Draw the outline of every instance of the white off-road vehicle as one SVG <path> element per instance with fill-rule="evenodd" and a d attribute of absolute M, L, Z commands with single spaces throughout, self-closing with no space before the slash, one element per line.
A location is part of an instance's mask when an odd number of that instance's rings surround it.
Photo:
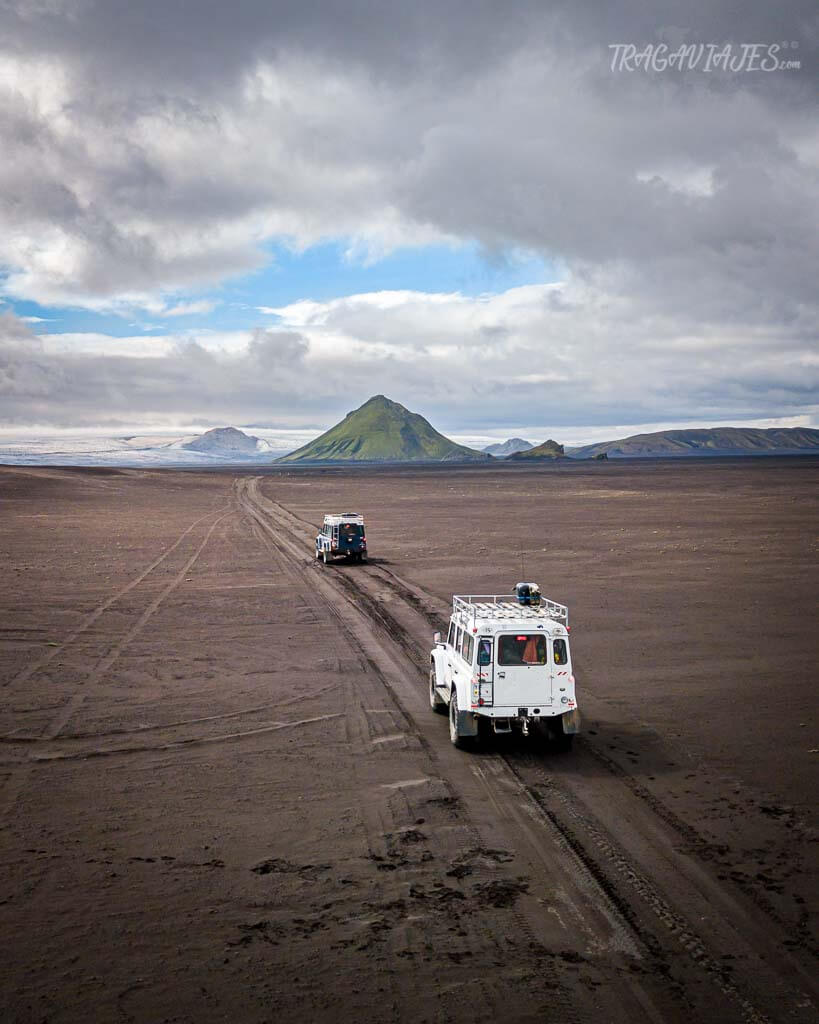
<path fill-rule="evenodd" d="M 367 548 L 363 515 L 353 513 L 325 514 L 322 528 L 316 538 L 315 547 L 315 557 L 327 564 L 331 558 L 343 556 L 352 561 L 365 561 L 367 557 Z"/>
<path fill-rule="evenodd" d="M 455 595 L 446 639 L 436 632 L 430 658 L 429 697 L 432 710 L 449 714 L 451 742 L 457 747 L 469 746 L 477 736 L 511 732 L 514 726 L 527 735 L 536 727 L 559 749 L 568 750 L 580 727 L 569 643 L 568 608 L 541 596 L 535 584 L 519 584 L 514 595 Z"/>

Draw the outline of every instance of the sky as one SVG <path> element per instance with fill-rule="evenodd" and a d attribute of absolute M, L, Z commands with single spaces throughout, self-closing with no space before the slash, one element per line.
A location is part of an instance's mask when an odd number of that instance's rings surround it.
<path fill-rule="evenodd" d="M 819 242 L 818 8 L 813 0 L 672 3 L 635 0 L 435 0 L 230 0 L 0 0 L 0 431 L 155 430 L 230 425 L 318 433 L 378 392 L 400 402 L 454 436 L 493 439 L 517 434 L 580 443 L 652 428 L 718 425 L 819 425 L 817 314 Z M 686 46 L 684 68 L 665 58 Z"/>

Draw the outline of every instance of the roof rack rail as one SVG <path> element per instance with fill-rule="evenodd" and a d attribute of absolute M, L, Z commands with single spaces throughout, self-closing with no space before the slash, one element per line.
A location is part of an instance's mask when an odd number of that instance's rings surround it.
<path fill-rule="evenodd" d="M 517 595 L 453 595 L 453 613 L 465 619 L 474 621 L 489 619 L 493 620 L 550 619 L 561 621 L 568 626 L 568 610 L 566 606 L 542 597 L 540 606 L 523 605 L 519 603 Z"/>

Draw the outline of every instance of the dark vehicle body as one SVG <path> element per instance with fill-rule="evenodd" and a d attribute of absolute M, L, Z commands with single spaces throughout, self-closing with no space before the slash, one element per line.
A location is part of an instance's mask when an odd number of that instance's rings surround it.
<path fill-rule="evenodd" d="M 345 513 L 325 515 L 323 525 L 316 539 L 315 556 L 326 564 L 333 558 L 343 557 L 350 561 L 365 561 L 367 557 L 367 549 L 365 529 L 363 518 L 360 514 Z"/>

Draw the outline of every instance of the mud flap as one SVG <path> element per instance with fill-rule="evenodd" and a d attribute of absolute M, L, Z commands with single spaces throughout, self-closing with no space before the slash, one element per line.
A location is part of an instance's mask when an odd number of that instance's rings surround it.
<path fill-rule="evenodd" d="M 458 709 L 458 735 L 462 737 L 473 737 L 478 736 L 478 723 L 479 717 L 472 712 Z"/>
<path fill-rule="evenodd" d="M 580 732 L 581 720 L 579 709 L 574 709 L 564 713 L 561 717 L 563 732 L 566 735 L 574 735 Z"/>

